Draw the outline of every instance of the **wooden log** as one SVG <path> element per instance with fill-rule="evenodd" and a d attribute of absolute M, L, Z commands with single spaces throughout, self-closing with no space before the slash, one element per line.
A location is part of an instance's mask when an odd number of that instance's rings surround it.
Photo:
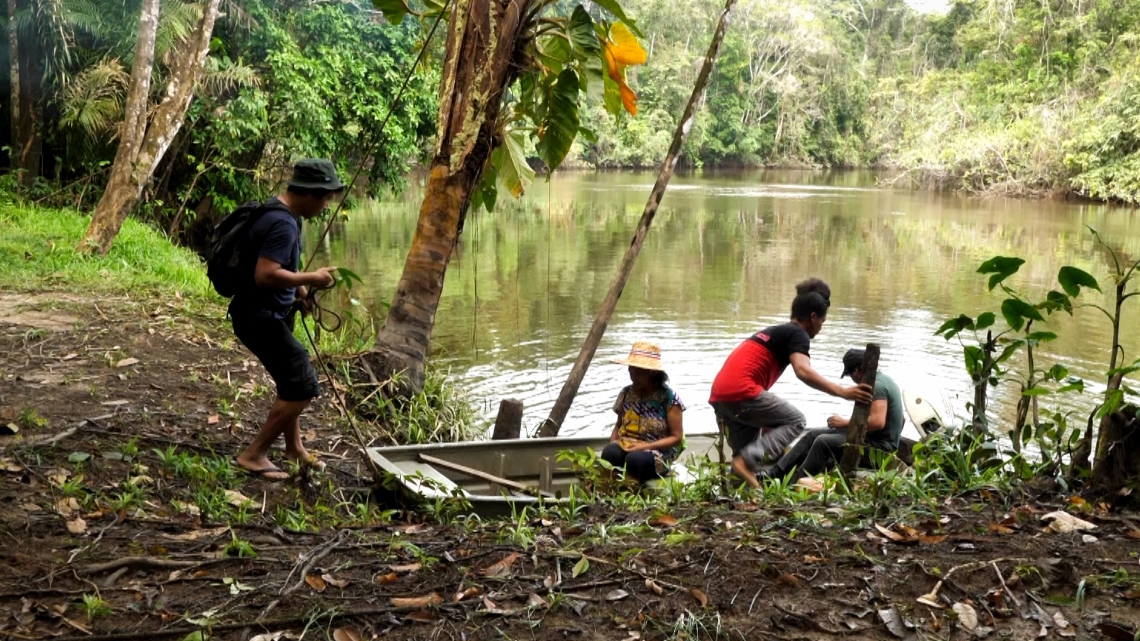
<path fill-rule="evenodd" d="M 870 409 L 870 404 L 856 403 L 847 432 L 847 439 L 839 467 L 842 474 L 849 482 L 849 486 L 862 455 L 862 450 L 865 445 L 865 439 Z M 862 374 L 862 384 L 866 384 L 873 388 L 875 383 L 880 352 L 879 346 L 874 343 L 868 343 L 865 349 L 861 370 Z"/>
<path fill-rule="evenodd" d="M 500 404 L 492 435 L 491 440 L 520 439 L 524 406 L 523 402 L 516 399 L 503 399 Z"/>
<path fill-rule="evenodd" d="M 418 458 L 426 463 L 454 471 L 517 491 L 533 495 L 538 495 L 548 498 L 555 498 L 554 494 L 547 492 L 479 470 L 421 453 Z"/>
<path fill-rule="evenodd" d="M 684 142 L 690 133 L 697 108 L 704 100 L 705 90 L 729 22 L 728 17 L 737 0 L 725 0 L 725 7 L 720 17 L 688 103 L 678 123 L 669 149 L 659 169 L 655 183 L 648 198 L 633 238 L 623 258 L 622 262 L 567 379 L 539 433 L 544 437 L 557 436 L 590 364 L 629 277 L 672 175 Z"/>

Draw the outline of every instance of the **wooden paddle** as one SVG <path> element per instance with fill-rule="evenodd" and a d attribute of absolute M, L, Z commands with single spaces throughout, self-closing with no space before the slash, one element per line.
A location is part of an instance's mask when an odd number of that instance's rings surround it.
<path fill-rule="evenodd" d="M 554 494 L 472 468 L 421 453 L 418 458 L 425 463 L 444 468 L 506 487 L 515 491 L 532 495 L 536 495 L 546 498 L 556 498 Z"/>

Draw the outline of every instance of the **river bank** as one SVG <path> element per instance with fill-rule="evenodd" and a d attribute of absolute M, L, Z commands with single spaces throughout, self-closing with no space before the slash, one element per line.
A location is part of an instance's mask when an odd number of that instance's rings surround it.
<path fill-rule="evenodd" d="M 816 638 L 840 634 L 855 639 L 1004 637 L 1130 635 L 1140 621 L 1137 517 L 1041 486 L 1013 487 L 990 475 L 947 481 L 928 474 L 921 486 L 890 470 L 875 476 L 852 495 L 813 496 L 773 483 L 758 495 L 732 497 L 707 481 L 665 494 L 587 493 L 576 504 L 484 523 L 446 501 L 413 509 L 371 499 L 358 455 L 347 444 L 340 415 L 322 400 L 303 419 L 307 442 L 329 465 L 322 474 L 277 485 L 241 474 L 229 460 L 256 428 L 271 399 L 269 380 L 221 322 L 221 305 L 190 256 L 132 221 L 107 258 L 79 258 L 71 252 L 84 221 L 71 211 L 0 208 L 0 273 L 11 275 L 0 297 L 0 363 L 5 379 L 0 412 L 18 433 L 0 437 L 0 527 L 9 543 L 0 555 L 10 589 L 0 596 L 11 615 L 0 622 L 0 636 L 19 638 L 153 639 L 422 638 L 435 632 L 459 638 L 624 639 Z M 1041 516 L 1065 509 L 1097 526 L 1089 532 L 1052 533 Z"/>

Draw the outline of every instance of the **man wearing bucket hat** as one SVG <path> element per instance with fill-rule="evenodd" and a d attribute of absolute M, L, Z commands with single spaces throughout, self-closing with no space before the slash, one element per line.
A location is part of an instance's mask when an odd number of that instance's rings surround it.
<path fill-rule="evenodd" d="M 627 365 L 631 383 L 620 391 L 613 408 L 618 418 L 611 435 L 611 442 L 602 450 L 601 457 L 615 468 L 624 470 L 627 476 L 642 482 L 667 475 L 671 463 L 679 452 L 683 438 L 682 413 L 685 408 L 678 396 L 667 384 L 668 378 L 662 363 L 660 349 L 653 343 L 639 341 L 634 343 L 629 356 L 615 362 Z"/>
<path fill-rule="evenodd" d="M 821 473 L 835 465 L 845 445 L 850 419 L 836 415 L 828 418 L 828 429 L 809 430 L 775 465 L 760 470 L 757 475 L 762 478 L 769 477 L 782 478 L 794 470 L 791 482 Z M 904 422 L 904 406 L 900 389 L 890 377 L 881 370 L 876 373 L 873 398 L 868 419 L 866 442 L 869 447 L 887 452 L 893 452 L 897 450 Z M 864 350 L 852 348 L 847 351 L 843 358 L 843 371 L 840 378 L 850 376 L 858 385 L 863 383 L 863 367 Z M 860 466 L 871 466 L 871 458 L 865 448 Z"/>
<path fill-rule="evenodd" d="M 229 310 L 235 335 L 261 362 L 275 382 L 277 395 L 265 423 L 253 440 L 236 458 L 237 465 L 268 480 L 283 480 L 289 476 L 267 459 L 270 448 L 279 437 L 285 436 L 285 457 L 303 463 L 315 463 L 301 443 L 300 414 L 320 392 L 317 377 L 307 351 L 292 334 L 298 301 L 303 311 L 308 287 L 327 287 L 334 284 L 336 267 L 325 267 L 309 272 L 300 272 L 302 220 L 318 216 L 327 208 L 334 195 L 345 189 L 331 161 L 324 159 L 305 159 L 296 163 L 286 191 L 264 203 L 255 213 L 244 241 L 242 254 L 256 263 L 243 267 L 251 276 L 247 285 L 233 297 Z"/>
<path fill-rule="evenodd" d="M 797 294 L 792 303 L 790 321 L 764 329 L 745 339 L 728 357 L 714 380 L 709 401 L 714 410 L 719 428 L 725 435 L 733 455 L 731 470 L 753 488 L 760 487 L 756 474 L 763 466 L 779 461 L 794 440 L 803 433 L 806 421 L 804 414 L 790 403 L 772 393 L 771 388 L 790 364 L 798 379 L 814 389 L 849 400 L 871 403 L 872 389 L 864 385 L 845 387 L 830 381 L 814 370 L 809 357 L 810 341 L 822 330 L 830 305 L 831 289 L 823 280 L 812 278 L 796 285 Z"/>

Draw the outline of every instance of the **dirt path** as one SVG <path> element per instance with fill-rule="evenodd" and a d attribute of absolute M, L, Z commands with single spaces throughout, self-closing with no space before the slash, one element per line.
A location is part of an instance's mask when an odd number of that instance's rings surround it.
<path fill-rule="evenodd" d="M 993 495 L 945 500 L 922 512 L 900 505 L 850 505 L 702 504 L 643 510 L 619 509 L 603 502 L 486 524 L 434 505 L 418 516 L 366 501 L 355 457 L 338 434 L 336 414 L 320 403 L 304 420 L 310 443 L 330 467 L 314 478 L 278 485 L 240 474 L 228 461 L 257 426 L 271 399 L 267 378 L 216 319 L 191 316 L 179 300 L 162 303 L 1 294 L 0 304 L 0 426 L 14 424 L 19 433 L 0 438 L 0 572 L 6 579 L 0 595 L 0 638 L 182 639 L 195 630 L 211 629 L 213 639 L 607 639 L 689 639 L 1080 638 L 1131 639 L 1140 621 L 1140 518 L 1054 497 Z M 1062 534 L 1044 532 L 1042 514 L 1065 507 L 1098 526 L 1093 531 Z"/>

